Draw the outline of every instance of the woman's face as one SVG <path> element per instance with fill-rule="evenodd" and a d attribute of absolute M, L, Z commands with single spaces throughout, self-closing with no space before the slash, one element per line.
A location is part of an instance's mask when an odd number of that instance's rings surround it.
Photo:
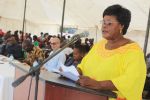
<path fill-rule="evenodd" d="M 113 40 L 119 36 L 123 34 L 119 32 L 121 31 L 119 30 L 122 30 L 123 26 L 118 22 L 115 16 L 113 16 L 105 15 L 102 22 L 102 27 L 101 31 L 102 29 L 102 34 L 103 38 L 104 38 L 108 40 Z"/>

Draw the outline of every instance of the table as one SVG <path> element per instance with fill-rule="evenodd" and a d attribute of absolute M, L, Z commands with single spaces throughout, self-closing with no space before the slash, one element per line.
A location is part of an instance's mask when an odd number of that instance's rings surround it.
<path fill-rule="evenodd" d="M 117 97 L 115 93 L 110 91 L 99 90 L 95 90 L 83 87 L 79 85 L 74 82 L 67 79 L 63 77 L 62 77 L 58 74 L 46 71 L 41 71 L 39 83 L 38 88 L 39 86 L 38 96 L 38 100 L 84 100 L 82 99 L 89 100 L 107 100 L 109 96 L 110 97 L 115 98 Z M 29 89 L 30 81 L 31 77 L 29 76 L 27 79 L 14 89 L 14 100 L 27 100 Z M 29 66 L 27 66 L 21 63 L 17 63 L 13 62 L 11 64 L 16 67 L 15 72 L 15 78 L 17 79 L 21 76 L 27 74 L 29 71 Z M 33 78 L 33 81 L 31 85 L 30 100 L 34 100 L 34 96 L 35 78 Z"/>
<path fill-rule="evenodd" d="M 14 80 L 15 74 L 15 68 L 11 65 L 9 63 L 9 59 L 7 57 L 0 55 L 0 100 L 13 100 L 13 86 L 12 88 L 11 84 Z"/>

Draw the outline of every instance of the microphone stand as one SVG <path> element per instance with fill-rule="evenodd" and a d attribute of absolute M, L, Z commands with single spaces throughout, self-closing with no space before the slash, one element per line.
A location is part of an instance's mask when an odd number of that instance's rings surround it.
<path fill-rule="evenodd" d="M 71 39 L 66 45 L 65 45 L 60 49 L 55 52 L 50 56 L 38 65 L 34 67 L 31 68 L 29 72 L 25 75 L 22 76 L 13 82 L 12 85 L 14 87 L 16 87 L 20 84 L 30 75 L 35 75 L 36 79 L 35 90 L 35 96 L 34 100 L 37 100 L 38 90 L 38 84 L 40 72 L 40 69 L 43 65 L 54 57 L 63 50 L 70 45 L 73 44 L 80 39 L 80 36 L 76 36 L 72 38 Z"/>

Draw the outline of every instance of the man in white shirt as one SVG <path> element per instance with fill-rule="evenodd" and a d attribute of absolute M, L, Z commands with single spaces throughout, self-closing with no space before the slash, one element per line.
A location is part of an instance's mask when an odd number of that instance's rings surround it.
<path fill-rule="evenodd" d="M 58 70 L 60 67 L 60 65 L 65 63 L 66 59 L 65 53 L 63 51 L 61 52 L 54 57 L 45 64 L 44 63 L 44 68 L 49 71 L 51 71 Z M 56 51 L 60 49 L 60 44 L 61 46 L 60 39 L 57 37 L 52 37 L 49 42 L 50 42 L 51 47 L 53 51 L 49 53 L 51 54 L 49 56 Z"/>

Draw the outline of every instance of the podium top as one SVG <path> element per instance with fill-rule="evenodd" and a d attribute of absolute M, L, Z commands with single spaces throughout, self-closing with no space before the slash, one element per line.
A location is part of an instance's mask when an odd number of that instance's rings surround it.
<path fill-rule="evenodd" d="M 57 85 L 63 87 L 72 89 L 85 92 L 97 95 L 110 97 L 113 98 L 117 98 L 117 97 L 116 93 L 112 92 L 113 91 L 103 90 L 96 90 L 83 87 L 75 83 L 75 82 L 65 78 L 58 74 L 46 71 L 41 71 L 40 75 L 40 79 L 47 82 L 47 83 Z M 29 69 L 30 67 L 21 63 L 17 61 L 12 61 L 14 62 L 10 62 L 10 64 L 17 68 L 18 68 L 25 72 L 29 72 Z"/>

